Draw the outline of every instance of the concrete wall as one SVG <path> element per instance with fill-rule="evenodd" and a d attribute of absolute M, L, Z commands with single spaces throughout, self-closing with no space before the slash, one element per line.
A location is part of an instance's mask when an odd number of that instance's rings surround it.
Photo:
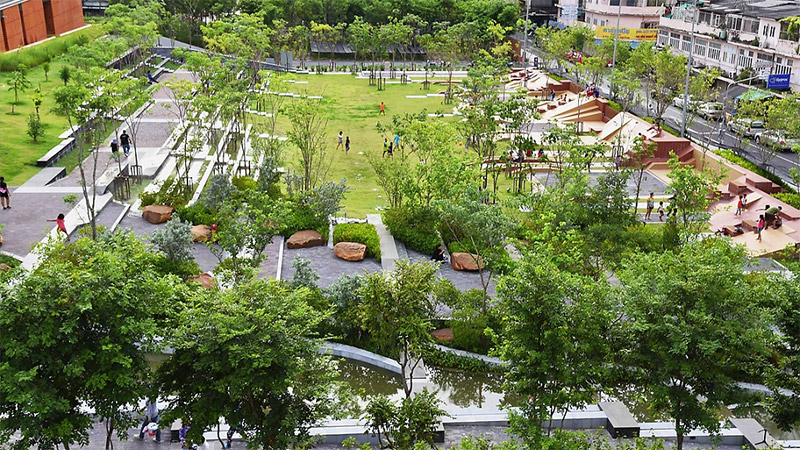
<path fill-rule="evenodd" d="M 83 26 L 85 25 L 83 15 L 82 4 L 81 0 L 50 0 L 52 11 L 52 17 L 55 34 L 61 34 Z"/>

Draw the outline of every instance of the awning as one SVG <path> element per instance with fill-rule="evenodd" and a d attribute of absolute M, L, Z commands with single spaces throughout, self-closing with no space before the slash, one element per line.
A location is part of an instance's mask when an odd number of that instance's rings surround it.
<path fill-rule="evenodd" d="M 755 101 L 762 100 L 768 98 L 773 97 L 773 94 L 759 90 L 751 89 L 737 96 L 736 99 L 738 101 L 744 100 L 745 101 Z"/>

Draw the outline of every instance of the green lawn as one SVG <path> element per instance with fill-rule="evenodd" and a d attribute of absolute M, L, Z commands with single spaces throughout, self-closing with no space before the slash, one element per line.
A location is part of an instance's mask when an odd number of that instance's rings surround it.
<path fill-rule="evenodd" d="M 377 123 L 391 124 L 392 116 L 419 112 L 424 109 L 431 113 L 438 112 L 452 112 L 453 105 L 443 105 L 441 96 L 418 99 L 408 99 L 405 95 L 422 95 L 441 91 L 443 87 L 433 85 L 429 91 L 421 90 L 421 84 L 387 84 L 386 90 L 378 91 L 376 86 L 369 86 L 367 79 L 357 79 L 351 75 L 298 75 L 288 76 L 295 80 L 307 80 L 309 84 L 287 84 L 287 90 L 294 93 L 323 96 L 325 104 L 329 106 L 331 111 L 328 124 L 328 132 L 333 160 L 328 179 L 337 181 L 345 177 L 351 190 L 343 204 L 348 217 L 364 218 L 366 214 L 378 212 L 377 208 L 386 206 L 385 195 L 378 185 L 375 173 L 369 165 L 366 154 L 371 151 L 382 153 L 384 136 L 376 130 Z M 335 150 L 339 130 L 351 138 L 351 151 L 346 156 L 343 150 Z M 294 170 L 299 169 L 299 153 L 291 144 L 285 158 L 288 167 Z M 278 120 L 278 135 L 286 136 L 289 124 L 285 117 Z M 386 104 L 386 117 L 378 116 L 380 101 Z M 429 120 L 440 120 L 453 121 L 452 118 L 429 118 Z M 454 129 L 454 143 L 459 140 Z M 257 121 L 265 120 L 259 117 Z"/>
<path fill-rule="evenodd" d="M 68 128 L 67 119 L 53 113 L 54 102 L 51 94 L 52 90 L 62 84 L 57 75 L 62 65 L 53 63 L 49 73 L 49 81 L 45 81 L 44 73 L 41 67 L 30 69 L 26 75 L 32 86 L 24 92 L 19 92 L 19 104 L 15 106 L 16 112 L 11 115 L 11 104 L 14 100 L 14 92 L 9 90 L 7 83 L 12 72 L 0 72 L 0 129 L 3 135 L 0 141 L 0 175 L 4 176 L 8 185 L 17 186 L 22 184 L 39 171 L 35 161 L 61 141 L 58 136 Z M 39 143 L 33 143 L 27 133 L 27 118 L 35 109 L 31 97 L 36 87 L 41 87 L 44 101 L 40 109 L 40 115 L 45 127 L 45 135 L 39 139 Z"/>

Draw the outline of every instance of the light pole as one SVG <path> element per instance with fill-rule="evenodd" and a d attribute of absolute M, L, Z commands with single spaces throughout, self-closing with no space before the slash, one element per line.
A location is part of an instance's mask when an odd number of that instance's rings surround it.
<path fill-rule="evenodd" d="M 525 27 L 525 32 L 523 42 L 523 46 L 521 54 L 522 54 L 524 68 L 527 69 L 527 58 L 525 54 L 527 47 L 528 32 L 529 22 L 529 18 L 530 0 L 526 0 L 526 4 Z"/>
<path fill-rule="evenodd" d="M 722 128 L 725 121 L 725 109 L 729 92 L 735 83 L 736 84 L 750 81 L 753 79 L 760 78 L 761 75 L 757 75 L 737 82 L 736 80 L 731 80 L 728 85 L 724 94 L 722 102 L 722 117 L 719 123 L 718 130 L 718 135 L 720 140 L 720 144 L 724 144 L 723 134 Z"/>
<path fill-rule="evenodd" d="M 615 32 L 614 46 L 613 51 L 612 64 L 612 68 L 610 81 L 610 85 L 609 96 L 611 96 L 613 92 L 613 75 L 616 68 L 617 47 L 618 43 L 620 29 L 620 25 L 622 0 L 617 0 L 619 1 L 618 5 L 617 22 Z"/>
<path fill-rule="evenodd" d="M 688 61 L 687 62 L 687 70 L 685 84 L 683 103 L 682 123 L 681 132 L 681 137 L 685 137 L 687 114 L 689 99 L 688 97 L 689 93 L 689 85 L 693 51 L 695 43 L 695 25 L 696 21 L 698 0 L 694 0 L 693 6 L 693 10 L 690 45 Z"/>

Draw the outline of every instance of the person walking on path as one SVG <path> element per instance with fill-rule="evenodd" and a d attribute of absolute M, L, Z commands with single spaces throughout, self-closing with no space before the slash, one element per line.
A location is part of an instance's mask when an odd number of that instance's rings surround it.
<path fill-rule="evenodd" d="M 0 205 L 2 205 L 3 210 L 10 209 L 10 192 L 8 186 L 4 180 L 4 177 L 0 177 Z"/>
<path fill-rule="evenodd" d="M 346 154 L 348 154 L 350 149 L 350 140 L 349 136 L 346 137 L 345 146 L 345 150 Z"/>
<path fill-rule="evenodd" d="M 379 110 L 379 117 L 380 115 L 384 116 L 386 115 L 385 112 L 385 105 L 383 101 L 380 103 Z"/>
<path fill-rule="evenodd" d="M 658 210 L 659 216 L 659 221 L 662 222 L 663 222 L 664 216 L 665 215 L 663 201 L 661 201 L 660 203 L 659 201 L 659 206 Z"/>
<path fill-rule="evenodd" d="M 764 229 L 765 225 L 765 220 L 764 215 L 760 215 L 757 224 L 757 232 L 758 236 L 757 241 L 761 242 L 762 238 L 762 230 Z"/>
<path fill-rule="evenodd" d="M 740 215 L 742 214 L 743 206 L 743 196 L 739 194 L 737 204 L 737 208 L 735 214 L 736 215 Z"/>
<path fill-rule="evenodd" d="M 394 137 L 394 145 L 395 149 L 399 149 L 400 147 L 400 138 L 398 134 L 395 134 Z"/>
<path fill-rule="evenodd" d="M 647 201 L 647 207 L 645 217 L 645 221 L 650 220 L 652 211 L 653 211 L 655 205 L 654 200 L 654 193 L 651 192 L 649 197 Z"/>
<path fill-rule="evenodd" d="M 113 138 L 110 145 L 112 155 L 115 156 L 117 155 L 119 151 L 119 147 L 118 142 L 116 138 Z"/>
<path fill-rule="evenodd" d="M 336 149 L 338 149 L 343 146 L 343 131 L 340 130 L 339 134 L 338 135 L 338 141 Z"/>
<path fill-rule="evenodd" d="M 747 207 L 747 199 L 746 195 L 743 195 L 742 198 L 742 210 L 744 211 Z"/>
<path fill-rule="evenodd" d="M 151 423 L 154 423 L 158 424 L 159 417 L 159 413 L 156 401 L 152 399 L 147 399 L 145 406 L 145 418 L 140 428 L 140 432 L 138 438 L 142 441 L 144 438 L 144 434 L 148 425 Z M 153 441 L 160 444 L 161 442 L 161 431 L 159 427 L 156 431 L 156 435 Z"/>
<path fill-rule="evenodd" d="M 125 156 L 128 156 L 130 152 L 130 137 L 124 129 L 122 133 L 120 136 L 120 142 L 123 152 Z"/>
<path fill-rule="evenodd" d="M 388 152 L 388 147 L 389 143 L 388 142 L 388 138 L 385 138 L 384 141 L 383 146 L 383 150 L 382 157 L 385 157 L 387 152 Z"/>
<path fill-rule="evenodd" d="M 63 213 L 60 213 L 56 219 L 47 219 L 48 222 L 56 222 L 57 228 L 57 234 L 63 232 L 66 237 L 66 241 L 68 242 L 70 241 L 69 234 L 66 227 L 65 222 L 65 217 Z"/>
<path fill-rule="evenodd" d="M 388 149 L 388 155 L 390 158 L 393 157 L 393 143 L 391 142 L 389 142 Z"/>

